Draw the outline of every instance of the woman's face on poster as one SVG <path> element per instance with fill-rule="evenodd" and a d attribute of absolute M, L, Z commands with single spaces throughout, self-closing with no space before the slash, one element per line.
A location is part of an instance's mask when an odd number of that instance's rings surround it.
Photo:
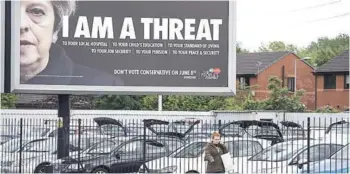
<path fill-rule="evenodd" d="M 48 62 L 49 57 L 49 53 L 52 42 L 54 26 L 55 19 L 55 15 L 53 6 L 51 1 L 36 0 L 22 0 L 20 4 L 21 14 L 20 41 L 20 55 L 21 75 L 35 75 L 42 71 L 46 66 Z"/>

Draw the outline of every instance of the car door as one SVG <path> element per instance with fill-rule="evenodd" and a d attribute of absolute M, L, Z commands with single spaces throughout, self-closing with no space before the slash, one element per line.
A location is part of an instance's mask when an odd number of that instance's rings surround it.
<path fill-rule="evenodd" d="M 293 166 L 288 168 L 292 170 L 287 172 L 295 172 L 299 171 L 304 167 L 306 167 L 307 163 L 320 161 L 328 158 L 333 154 L 339 150 L 343 147 L 343 145 L 335 144 L 317 144 L 312 146 L 311 146 L 309 151 L 310 153 L 310 159 L 308 162 L 308 152 L 307 148 L 303 150 L 295 156 L 291 162 L 290 162 L 289 166 Z"/>
<path fill-rule="evenodd" d="M 141 163 L 142 165 L 143 159 L 143 140 L 134 140 L 121 145 L 117 148 L 112 157 L 115 158 L 111 163 L 111 169 L 113 173 L 127 173 L 135 171 L 135 168 L 137 168 L 136 171 L 139 167 Z"/>

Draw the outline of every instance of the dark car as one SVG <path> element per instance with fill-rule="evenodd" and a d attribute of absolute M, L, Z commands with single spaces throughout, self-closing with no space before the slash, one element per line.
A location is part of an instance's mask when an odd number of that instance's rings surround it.
<path fill-rule="evenodd" d="M 75 156 L 67 157 L 62 159 L 61 164 L 54 164 L 54 172 L 60 171 L 60 173 L 85 172 L 100 173 L 98 172 L 124 173 L 128 173 L 137 172 L 141 165 L 151 160 L 166 156 L 170 154 L 178 148 L 182 146 L 186 143 L 183 139 L 170 136 L 162 135 L 164 136 L 150 136 L 145 139 L 141 137 L 132 139 L 117 146 L 114 150 L 107 154 L 103 155 L 99 154 L 95 155 L 93 154 L 84 156 L 79 159 Z"/>
<path fill-rule="evenodd" d="M 190 132 L 195 124 L 198 124 L 198 121 L 191 126 L 183 133 L 170 131 L 166 125 L 172 124 L 169 122 L 152 119 L 144 120 L 145 126 L 155 134 L 146 136 L 141 135 L 133 138 L 119 145 L 110 152 L 102 155 L 100 153 L 96 154 L 86 154 L 82 156 L 72 156 L 64 158 L 59 163 L 53 164 L 53 171 L 63 173 L 73 173 L 77 172 L 81 173 L 86 172 L 99 173 L 103 172 L 120 173 L 128 173 L 137 172 L 142 164 L 149 161 L 169 155 L 174 151 L 186 144 L 186 134 Z M 165 128 L 168 130 L 163 132 Z M 159 125 L 161 127 L 158 131 Z"/>
<path fill-rule="evenodd" d="M 284 140 L 287 141 L 305 140 L 306 140 L 309 138 L 311 140 L 315 140 L 316 139 L 312 137 L 311 132 L 309 137 L 308 138 L 308 131 L 301 125 L 297 123 L 290 121 L 281 121 L 282 128 L 281 128 Z"/>
<path fill-rule="evenodd" d="M 242 121 L 238 121 L 230 122 L 225 124 L 219 128 L 219 131 L 222 136 L 235 137 L 249 137 L 267 140 L 267 141 L 271 141 L 271 145 L 281 142 L 285 141 L 284 140 L 282 133 L 278 125 L 272 122 L 268 121 L 246 120 L 240 120 Z"/>

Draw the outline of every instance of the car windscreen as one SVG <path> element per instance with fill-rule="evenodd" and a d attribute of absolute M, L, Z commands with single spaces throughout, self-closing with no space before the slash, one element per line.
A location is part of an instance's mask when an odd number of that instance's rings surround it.
<path fill-rule="evenodd" d="M 101 128 L 101 132 L 106 135 L 115 136 L 121 136 L 125 135 L 125 133 L 123 127 L 117 125 L 111 124 L 104 124 L 106 125 L 102 125 Z"/>
<path fill-rule="evenodd" d="M 263 150 L 263 149 L 261 145 L 258 141 L 248 140 L 237 140 L 233 141 L 229 141 L 225 142 L 225 144 L 229 151 L 232 157 L 249 157 Z"/>
<path fill-rule="evenodd" d="M 350 160 L 350 156 L 349 152 L 350 153 L 349 149 L 349 145 L 346 146 L 337 152 L 333 155 L 332 155 L 331 159 L 338 160 Z"/>
<path fill-rule="evenodd" d="M 332 126 L 329 132 L 329 134 L 350 134 L 350 123 L 348 122 L 347 122 L 343 124 L 337 124 Z"/>
<path fill-rule="evenodd" d="M 36 140 L 28 143 L 23 146 L 23 152 L 52 152 L 56 150 L 57 148 L 57 141 L 43 140 Z"/>
<path fill-rule="evenodd" d="M 36 127 L 31 127 L 29 128 L 23 129 L 23 134 L 21 135 L 26 136 L 36 136 L 41 137 L 46 135 L 50 130 L 50 128 Z"/>
<path fill-rule="evenodd" d="M 225 127 L 225 128 L 221 130 L 221 133 L 225 135 L 226 136 L 237 136 L 241 137 L 245 134 L 245 130 L 241 127 L 240 126 L 239 124 L 231 124 Z"/>
<path fill-rule="evenodd" d="M 278 132 L 275 127 L 269 126 L 259 126 L 254 125 L 250 126 L 246 128 L 246 132 L 251 136 L 253 137 L 268 136 L 274 136 L 278 137 L 280 136 Z"/>
<path fill-rule="evenodd" d="M 97 143 L 88 148 L 85 152 L 87 153 L 94 154 L 100 154 L 111 153 L 116 147 L 118 145 L 124 142 L 121 140 L 117 141 L 107 140 L 106 140 L 99 143 Z"/>
<path fill-rule="evenodd" d="M 21 139 L 18 138 L 10 140 L 3 144 L 2 143 L 0 150 L 1 148 L 1 152 L 6 153 L 11 153 L 15 152 L 20 149 L 20 140 Z M 22 144 L 25 144 L 29 141 L 23 140 L 22 139 Z"/>
<path fill-rule="evenodd" d="M 253 161 L 261 161 L 278 162 L 287 160 L 293 157 L 298 151 L 304 147 L 303 145 L 293 144 L 288 144 L 280 143 L 282 144 L 277 144 L 269 147 L 260 152 L 248 160 Z"/>
<path fill-rule="evenodd" d="M 205 142 L 193 142 L 187 146 L 181 149 L 180 149 L 172 154 L 171 157 L 176 158 L 196 158 L 203 153 L 205 146 L 209 143 Z"/>

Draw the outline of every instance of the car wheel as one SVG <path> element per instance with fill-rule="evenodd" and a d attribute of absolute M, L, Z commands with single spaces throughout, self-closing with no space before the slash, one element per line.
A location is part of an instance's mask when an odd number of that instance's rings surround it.
<path fill-rule="evenodd" d="M 37 166 L 34 172 L 35 173 L 46 173 L 45 170 L 45 165 L 40 165 L 38 166 Z"/>
<path fill-rule="evenodd" d="M 96 168 L 98 169 L 94 169 L 92 173 L 97 173 L 101 174 L 104 173 L 108 173 L 108 170 L 104 168 Z"/>

